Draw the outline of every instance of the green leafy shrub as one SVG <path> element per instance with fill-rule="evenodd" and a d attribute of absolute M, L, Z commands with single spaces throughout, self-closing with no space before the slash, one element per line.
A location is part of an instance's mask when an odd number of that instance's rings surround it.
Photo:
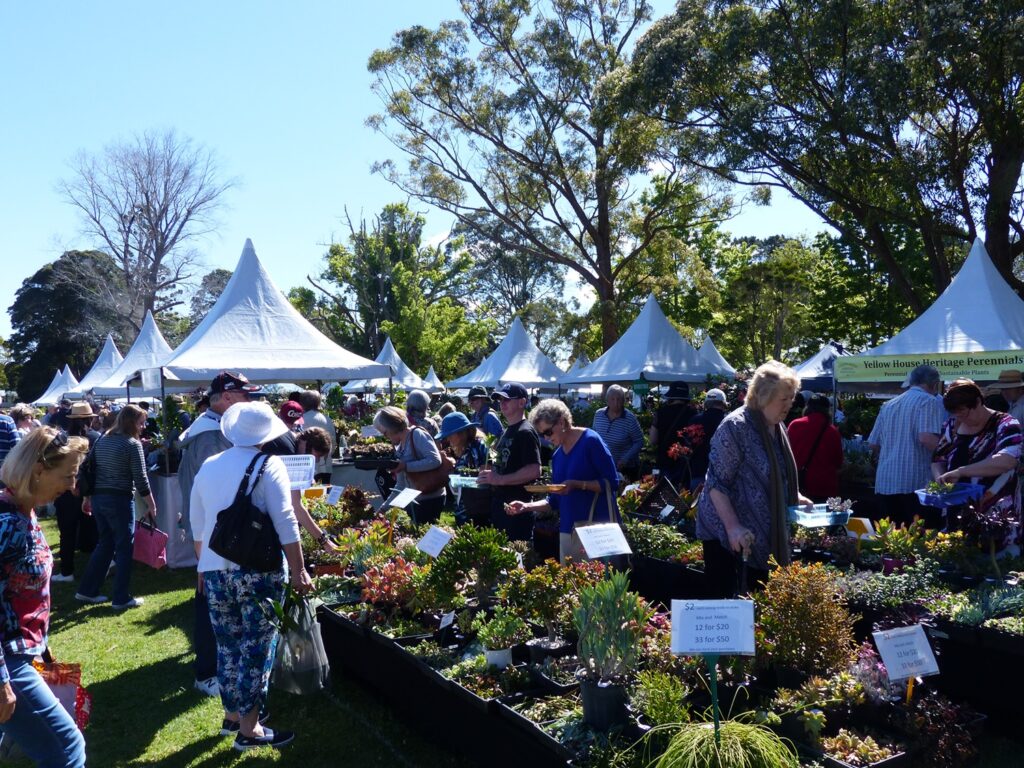
<path fill-rule="evenodd" d="M 502 650 L 524 642 L 531 638 L 532 634 L 529 627 L 523 618 L 498 605 L 490 619 L 483 614 L 479 615 L 473 623 L 473 628 L 477 633 L 478 638 L 486 650 Z"/>
<path fill-rule="evenodd" d="M 515 568 L 517 563 L 514 553 L 507 548 L 508 540 L 502 531 L 488 527 L 462 526 L 432 564 L 426 583 L 441 606 L 453 605 L 461 593 L 471 593 L 482 603 L 487 601 L 502 572 Z"/>
<path fill-rule="evenodd" d="M 798 768 L 799 764 L 796 754 L 789 745 L 773 732 L 763 725 L 735 720 L 726 720 L 721 723 L 720 733 L 721 745 L 716 744 L 715 733 L 712 723 L 689 723 L 682 726 L 670 740 L 668 747 L 656 763 L 656 768 Z"/>
<path fill-rule="evenodd" d="M 677 676 L 655 670 L 646 670 L 639 673 L 637 677 L 637 685 L 632 698 L 633 704 L 645 717 L 650 725 L 655 726 L 687 722 L 690 718 L 690 708 L 686 701 L 689 691 L 684 682 Z"/>
<path fill-rule="evenodd" d="M 589 679 L 620 682 L 636 667 L 640 646 L 640 639 L 645 630 L 646 623 L 653 613 L 640 596 L 629 591 L 627 573 L 612 571 L 607 579 L 581 590 L 579 604 L 574 611 L 574 622 L 579 635 L 578 655 L 585 673 Z"/>
<path fill-rule="evenodd" d="M 499 592 L 500 599 L 525 615 L 529 619 L 542 623 L 546 628 L 549 640 L 554 641 L 572 625 L 572 612 L 579 602 L 580 590 L 602 580 L 605 568 L 600 562 L 571 562 L 564 565 L 549 558 L 543 563 L 528 572 L 520 569 L 511 571 Z"/>

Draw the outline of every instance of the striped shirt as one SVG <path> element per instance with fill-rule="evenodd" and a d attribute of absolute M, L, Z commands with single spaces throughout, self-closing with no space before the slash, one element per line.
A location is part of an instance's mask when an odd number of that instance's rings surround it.
<path fill-rule="evenodd" d="M 2 465 L 7 455 L 19 441 L 21 437 L 21 433 L 17 430 L 16 425 L 12 418 L 6 415 L 0 414 L 0 465 Z"/>
<path fill-rule="evenodd" d="M 609 418 L 606 407 L 596 411 L 593 421 L 593 430 L 598 433 L 606 444 L 617 466 L 632 466 L 636 464 L 643 445 L 643 433 L 636 416 L 629 409 L 624 409 L 621 415 L 614 419 Z"/>
<path fill-rule="evenodd" d="M 937 435 L 941 433 L 945 413 L 940 400 L 916 386 L 882 406 L 868 440 L 869 444 L 881 446 L 875 481 L 875 493 L 886 495 L 906 494 L 922 488 L 932 479 L 931 470 L 932 453 L 919 442 L 919 434 L 926 433 Z"/>
<path fill-rule="evenodd" d="M 144 497 L 149 496 L 151 492 L 145 467 L 142 444 L 139 440 L 119 433 L 110 433 L 102 436 L 94 445 L 96 464 L 96 481 L 94 494 L 132 494 L 133 488 Z"/>

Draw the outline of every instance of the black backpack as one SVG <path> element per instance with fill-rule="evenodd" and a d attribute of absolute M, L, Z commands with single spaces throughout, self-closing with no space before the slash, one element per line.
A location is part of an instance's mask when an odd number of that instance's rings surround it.
<path fill-rule="evenodd" d="M 96 458 L 96 445 L 102 437 L 99 437 L 91 446 L 85 459 L 80 465 L 78 470 L 76 482 L 76 488 L 80 497 L 87 497 L 92 496 L 95 491 L 97 475 Z"/>
<path fill-rule="evenodd" d="M 259 458 L 265 459 L 252 485 L 253 490 L 259 481 L 270 457 L 260 454 L 255 457 L 246 470 L 232 504 L 219 512 L 209 543 L 211 551 L 240 566 L 254 571 L 267 572 L 280 570 L 282 566 L 282 550 L 279 538 L 270 516 L 252 503 L 251 491 L 247 492 L 249 480 Z"/>

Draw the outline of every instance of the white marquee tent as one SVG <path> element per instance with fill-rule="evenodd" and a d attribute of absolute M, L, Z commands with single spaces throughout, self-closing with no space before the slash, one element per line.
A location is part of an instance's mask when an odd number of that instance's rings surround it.
<path fill-rule="evenodd" d="M 721 354 L 709 336 L 708 335 L 702 345 L 698 348 L 698 352 L 701 358 L 717 369 L 713 372 L 728 378 L 735 378 L 736 371 L 726 360 Z"/>
<path fill-rule="evenodd" d="M 258 259 L 251 240 L 247 239 L 237 266 L 223 293 L 204 319 L 181 345 L 163 361 L 165 371 L 183 381 L 206 384 L 223 369 L 242 372 L 250 381 L 259 383 L 328 381 L 387 376 L 391 368 L 345 350 L 325 336 L 298 312 L 274 284 Z"/>
<path fill-rule="evenodd" d="M 419 389 L 427 389 L 426 382 L 407 366 L 398 354 L 390 338 L 387 337 L 381 350 L 375 359 L 376 362 L 389 367 L 394 373 L 390 380 L 388 376 L 369 379 L 362 379 L 350 381 L 344 386 L 343 391 L 347 393 L 365 393 L 388 390 L 390 384 L 396 390 L 409 391 Z"/>
<path fill-rule="evenodd" d="M 828 342 L 815 354 L 795 367 L 794 370 L 801 380 L 801 389 L 807 389 L 813 391 L 832 391 L 834 387 L 833 375 L 836 358 L 852 354 L 834 342 Z"/>
<path fill-rule="evenodd" d="M 39 398 L 32 402 L 33 405 L 41 406 L 45 406 L 57 404 L 64 397 L 78 385 L 78 381 L 66 363 L 64 370 L 56 372 L 54 378 L 47 389 Z"/>
<path fill-rule="evenodd" d="M 142 327 L 136 339 L 122 361 L 104 381 L 92 387 L 93 395 L 108 397 L 158 397 L 162 392 L 158 381 L 150 382 L 146 387 L 138 377 L 139 372 L 148 370 L 159 369 L 163 361 L 171 354 L 172 350 L 160 331 L 151 311 L 147 311 Z M 186 389 L 179 386 L 170 391 L 182 391 Z M 134 382 L 128 385 L 129 380 Z"/>
<path fill-rule="evenodd" d="M 442 392 L 445 390 L 445 386 L 438 376 L 432 364 L 423 380 L 426 391 L 431 394 L 437 394 Z"/>
<path fill-rule="evenodd" d="M 529 336 L 518 316 L 513 322 L 506 336 L 491 355 L 472 371 L 448 383 L 449 389 L 477 386 L 495 387 L 506 382 L 517 382 L 529 387 L 555 386 L 565 374 L 537 346 Z"/>
<path fill-rule="evenodd" d="M 657 382 L 687 381 L 692 382 L 703 382 L 708 374 L 719 372 L 719 366 L 702 357 L 692 345 L 684 339 L 666 317 L 652 294 L 635 320 L 612 347 L 591 364 L 574 375 L 563 377 L 562 385 L 597 382 L 631 382 L 640 378 L 641 373 L 647 381 Z"/>
<path fill-rule="evenodd" d="M 68 393 L 69 399 L 80 399 L 96 386 L 106 382 L 123 361 L 123 357 L 117 348 L 111 334 L 108 332 L 103 346 L 101 350 L 89 371 L 83 376 L 73 391 Z"/>

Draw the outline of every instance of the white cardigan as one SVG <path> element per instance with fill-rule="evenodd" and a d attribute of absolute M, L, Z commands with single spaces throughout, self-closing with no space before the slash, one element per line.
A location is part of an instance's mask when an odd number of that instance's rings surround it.
<path fill-rule="evenodd" d="M 194 540 L 202 544 L 197 568 L 199 572 L 228 570 L 238 568 L 238 564 L 221 557 L 209 549 L 209 540 L 214 528 L 218 513 L 232 503 L 246 469 L 258 451 L 255 447 L 233 447 L 206 460 L 195 477 L 190 499 L 190 513 Z M 252 501 L 260 509 L 268 513 L 283 545 L 299 541 L 299 532 L 291 501 L 290 483 L 284 463 L 277 456 L 268 456 L 256 464 L 253 474 L 254 479 L 264 460 L 268 463 L 262 476 L 252 492 Z"/>

